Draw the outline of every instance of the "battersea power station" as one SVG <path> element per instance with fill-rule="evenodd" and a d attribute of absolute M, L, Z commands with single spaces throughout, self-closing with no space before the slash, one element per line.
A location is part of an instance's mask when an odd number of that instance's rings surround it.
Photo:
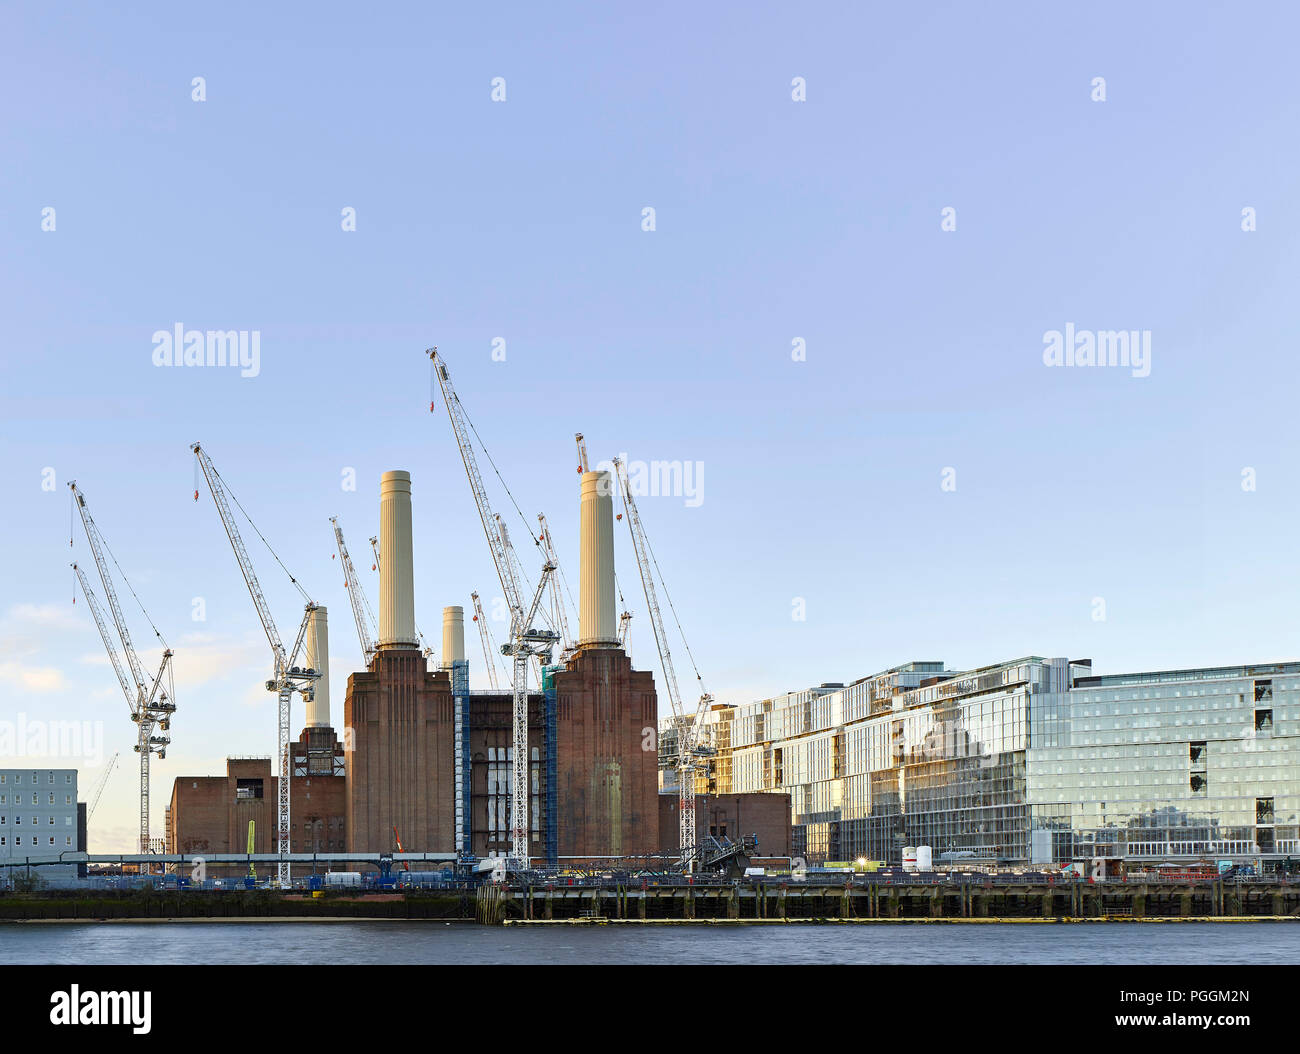
<path fill-rule="evenodd" d="M 508 852 L 511 844 L 512 693 L 468 693 L 462 608 L 444 608 L 442 662 L 431 671 L 417 641 L 413 602 L 411 480 L 406 472 L 388 472 L 381 478 L 381 550 L 378 648 L 369 669 L 349 676 L 343 719 L 352 736 L 346 757 L 345 825 L 350 852 L 390 848 L 396 829 L 407 852 L 459 850 L 479 858 Z M 658 708 L 652 674 L 634 671 L 617 638 L 613 568 L 613 514 L 609 473 L 585 475 L 581 501 L 581 558 L 578 648 L 566 667 L 545 667 L 543 690 L 529 698 L 529 746 L 531 777 L 530 857 L 547 859 L 645 855 L 658 852 L 657 757 L 652 743 Z"/>
<path fill-rule="evenodd" d="M 306 726 L 292 746 L 290 851 L 296 853 L 432 852 L 479 858 L 507 855 L 511 848 L 513 692 L 469 690 L 462 607 L 444 607 L 441 658 L 433 665 L 416 631 L 413 564 L 412 479 L 407 471 L 389 471 L 380 480 L 380 583 L 377 642 L 367 667 L 348 676 L 340 729 L 333 722 L 329 683 L 327 609 L 317 606 L 308 625 L 306 665 L 324 672 L 306 709 Z M 542 667 L 542 688 L 528 695 L 528 737 L 531 772 L 531 813 L 528 823 L 531 859 L 544 866 L 599 858 L 648 856 L 677 848 L 677 817 L 668 815 L 662 836 L 655 732 L 659 718 L 653 674 L 634 669 L 618 638 L 615 603 L 612 484 L 609 472 L 585 472 L 581 484 L 579 633 L 560 663 Z M 224 776 L 177 777 L 167 813 L 167 849 L 179 853 L 244 853 L 251 833 L 253 852 L 276 852 L 277 776 L 270 757 L 231 758 Z M 704 798 L 698 808 L 718 808 Z"/>

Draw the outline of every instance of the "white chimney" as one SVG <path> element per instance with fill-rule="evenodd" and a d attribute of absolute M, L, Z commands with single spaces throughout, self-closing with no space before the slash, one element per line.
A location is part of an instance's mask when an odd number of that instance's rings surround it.
<path fill-rule="evenodd" d="M 329 664 L 327 610 L 325 606 L 317 606 L 310 611 L 305 643 L 305 661 L 307 666 L 316 670 L 320 675 L 314 684 L 314 697 L 306 706 L 306 722 L 308 727 L 330 727 Z"/>
<path fill-rule="evenodd" d="M 394 469 L 381 476 L 380 549 L 382 556 L 380 571 L 379 647 L 419 647 L 415 628 L 412 541 L 411 485 L 409 472 Z"/>
<path fill-rule="evenodd" d="M 612 477 L 608 471 L 590 471 L 581 476 L 580 523 L 580 557 L 579 646 L 618 646 L 616 627 L 613 537 Z"/>
<path fill-rule="evenodd" d="M 451 669 L 453 663 L 465 660 L 464 625 L 464 611 L 462 606 L 448 606 L 443 608 L 443 627 L 441 668 Z"/>

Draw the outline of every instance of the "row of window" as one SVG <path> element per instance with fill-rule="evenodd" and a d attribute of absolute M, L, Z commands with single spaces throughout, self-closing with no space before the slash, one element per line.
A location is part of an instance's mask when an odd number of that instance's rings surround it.
<path fill-rule="evenodd" d="M 13 805 L 22 805 L 21 796 L 17 794 L 13 794 Z M 56 794 L 50 793 L 48 797 L 48 803 L 53 806 L 56 802 Z M 65 797 L 65 805 L 69 805 L 73 804 L 72 794 L 67 794 Z M 39 804 L 39 795 L 34 793 L 32 796 L 31 804 L 35 805 Z M 7 796 L 4 794 L 0 794 L 0 805 L 7 805 Z"/>
<path fill-rule="evenodd" d="M 7 814 L 0 814 L 0 826 L 5 826 L 9 823 Z M 14 825 L 17 826 L 24 824 L 21 815 L 15 814 L 14 819 Z M 69 815 L 64 817 L 64 826 L 72 826 L 72 817 Z M 35 826 L 40 824 L 40 818 L 36 816 L 31 816 L 31 825 Z M 47 824 L 52 825 L 56 825 L 56 817 L 50 816 Z"/>
<path fill-rule="evenodd" d="M 23 781 L 23 774 L 15 771 L 13 782 L 20 785 Z M 39 773 L 34 771 L 31 773 L 31 782 L 34 786 L 39 783 Z M 9 773 L 0 772 L 0 785 L 5 785 L 8 780 Z M 47 773 L 47 782 L 51 785 L 55 783 L 55 773 L 51 771 Z M 73 774 L 69 772 L 65 774 L 65 782 L 70 786 L 73 782 Z"/>
<path fill-rule="evenodd" d="M 28 836 L 27 842 L 32 847 L 38 847 L 42 845 L 40 837 L 36 836 Z M 13 840 L 13 846 L 18 847 L 24 845 L 23 836 L 15 836 Z M 8 844 L 6 835 L 0 835 L 0 847 L 6 847 Z M 48 846 L 56 846 L 56 839 L 53 835 L 48 838 Z M 65 836 L 65 846 L 72 847 L 72 836 Z"/>

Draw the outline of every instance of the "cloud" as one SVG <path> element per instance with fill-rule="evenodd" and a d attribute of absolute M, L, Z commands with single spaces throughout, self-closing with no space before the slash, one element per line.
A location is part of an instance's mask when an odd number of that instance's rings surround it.
<path fill-rule="evenodd" d="M 75 615 L 71 606 L 60 604 L 45 604 L 19 603 L 9 607 L 0 623 L 7 629 L 12 629 L 16 626 L 39 628 L 69 628 L 80 627 L 84 623 Z"/>
<path fill-rule="evenodd" d="M 62 690 L 64 686 L 64 679 L 61 671 L 53 667 L 29 666 L 13 661 L 0 662 L 0 682 L 29 692 L 46 693 Z"/>

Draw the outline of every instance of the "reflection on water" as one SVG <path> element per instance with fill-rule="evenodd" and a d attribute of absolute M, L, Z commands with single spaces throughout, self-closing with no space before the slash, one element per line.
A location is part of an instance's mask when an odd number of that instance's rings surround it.
<path fill-rule="evenodd" d="M 324 963 L 629 963 L 663 964 L 683 962 L 723 964 L 798 963 L 1033 963 L 1226 964 L 1300 962 L 1300 925 L 1284 922 L 1235 923 L 932 924 L 689 926 L 611 926 L 483 927 L 468 923 L 385 921 L 381 922 L 201 922 L 144 924 L 0 924 L 0 958 L 9 963 Z"/>

